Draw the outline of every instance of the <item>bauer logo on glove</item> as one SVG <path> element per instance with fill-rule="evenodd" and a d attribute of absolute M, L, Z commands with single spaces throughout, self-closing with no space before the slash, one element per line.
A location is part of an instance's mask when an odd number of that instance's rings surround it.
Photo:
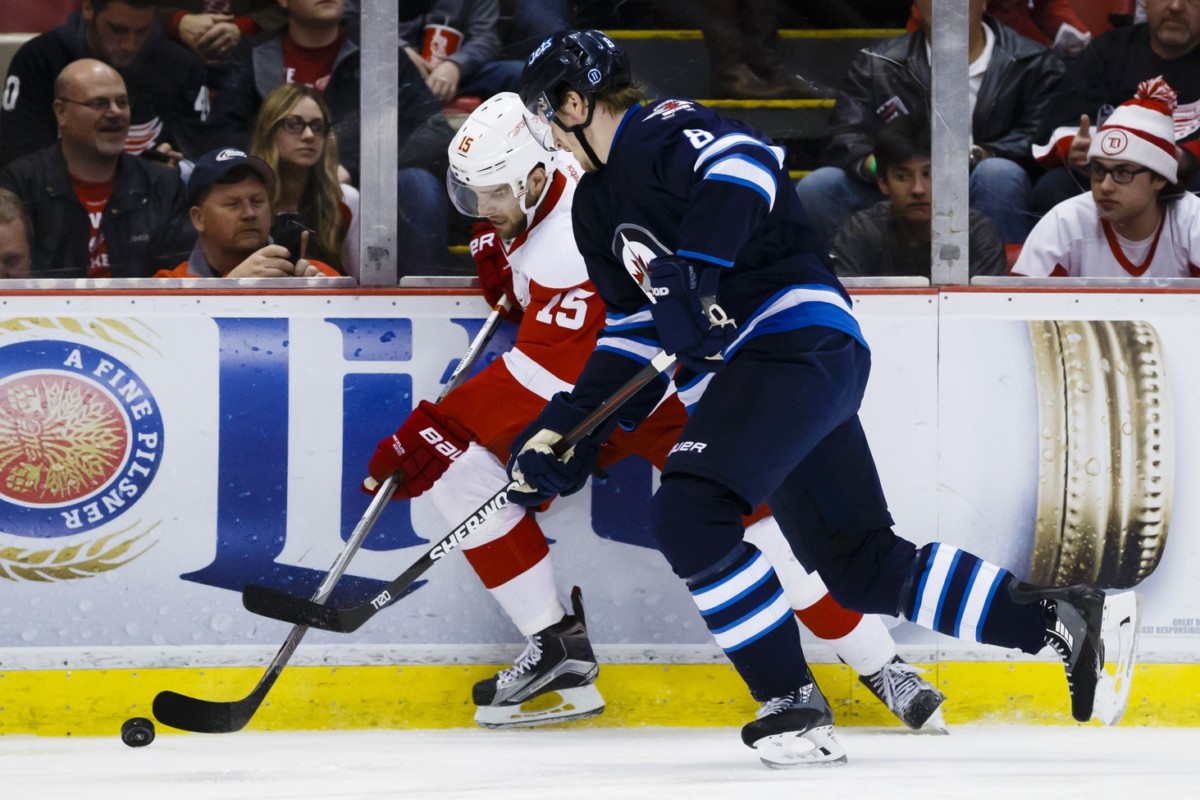
<path fill-rule="evenodd" d="M 394 434 L 380 441 L 368 465 L 369 476 L 363 483 L 363 490 L 373 495 L 381 483 L 394 474 L 399 473 L 402 477 L 393 495 L 393 499 L 411 499 L 427 491 L 463 453 L 472 438 L 470 432 L 453 420 L 444 416 L 433 403 L 422 401 Z"/>

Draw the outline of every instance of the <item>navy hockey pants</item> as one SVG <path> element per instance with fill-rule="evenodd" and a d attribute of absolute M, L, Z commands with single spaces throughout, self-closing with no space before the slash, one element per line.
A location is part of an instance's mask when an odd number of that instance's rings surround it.
<path fill-rule="evenodd" d="M 711 382 L 691 416 L 667 462 L 653 505 L 656 538 L 676 574 L 688 581 L 706 573 L 738 549 L 742 538 L 741 514 L 768 500 L 794 552 L 806 568 L 818 570 L 834 598 L 844 606 L 868 613 L 897 614 L 908 595 L 917 551 L 913 544 L 895 535 L 872 455 L 857 415 L 870 371 L 870 352 L 851 336 L 829 328 L 813 327 L 751 339 Z"/>

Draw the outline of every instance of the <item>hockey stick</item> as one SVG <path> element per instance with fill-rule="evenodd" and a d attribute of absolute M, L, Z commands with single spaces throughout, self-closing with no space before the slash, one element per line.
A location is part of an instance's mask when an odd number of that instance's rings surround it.
<path fill-rule="evenodd" d="M 160 723 L 184 730 L 205 733 L 226 733 L 242 729 L 256 712 L 308 630 L 304 625 L 296 625 L 291 631 L 253 690 L 244 698 L 234 701 L 213 701 L 195 698 L 167 690 L 161 692 L 154 698 L 152 708 L 155 717 Z M 349 562 L 388 502 L 400 477 L 393 475 L 384 482 L 350 537 L 313 596 L 312 603 L 323 603 L 347 567 Z"/>
<path fill-rule="evenodd" d="M 356 606 L 340 608 L 325 605 L 261 586 L 248 585 L 243 592 L 243 605 L 254 613 L 303 626 L 338 632 L 353 632 L 403 593 L 413 582 L 436 562 L 456 549 L 465 537 L 482 524 L 492 513 L 508 504 L 507 492 L 521 484 L 515 480 L 503 487 L 458 525 L 436 542 L 413 564 L 368 601 Z M 630 398 L 675 362 L 674 356 L 660 352 L 656 357 L 563 437 L 554 447 L 555 454 L 563 453 L 612 415 Z"/>
<path fill-rule="evenodd" d="M 188 731 L 207 733 L 226 733 L 242 729 L 254 715 L 307 632 L 307 627 L 296 624 L 250 694 L 237 701 L 212 701 L 196 698 L 170 691 L 162 691 L 154 699 L 152 708 L 155 717 L 162 724 Z M 313 596 L 311 602 L 318 605 L 324 603 L 388 503 L 401 476 L 397 474 L 388 477 L 379 489 Z M 460 384 L 494 332 L 502 314 L 510 306 L 507 297 L 501 297 L 454 370 L 437 398 L 439 402 L 454 388 Z"/>

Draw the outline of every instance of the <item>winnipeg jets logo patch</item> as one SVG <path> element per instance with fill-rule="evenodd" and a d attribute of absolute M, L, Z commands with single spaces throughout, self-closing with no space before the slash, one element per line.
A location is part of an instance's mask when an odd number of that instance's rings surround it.
<path fill-rule="evenodd" d="M 614 254 L 641 289 L 649 295 L 651 289 L 648 269 L 650 261 L 660 256 L 669 255 L 673 252 L 666 247 L 651 233 L 640 226 L 626 223 L 618 226 L 612 243 L 612 249 Z"/>
<path fill-rule="evenodd" d="M 677 113 L 694 111 L 694 105 L 691 101 L 670 99 L 661 102 L 654 107 L 653 111 L 644 118 L 643 122 L 659 117 L 665 119 L 669 119 Z"/>

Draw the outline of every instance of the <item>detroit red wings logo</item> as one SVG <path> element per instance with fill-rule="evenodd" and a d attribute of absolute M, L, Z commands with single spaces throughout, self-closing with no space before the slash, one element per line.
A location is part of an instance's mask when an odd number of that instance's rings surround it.
<path fill-rule="evenodd" d="M 1100 145 L 1101 151 L 1107 155 L 1113 156 L 1118 155 L 1124 152 L 1128 145 L 1128 136 L 1124 131 L 1118 130 L 1100 131 L 1101 140 Z"/>
<path fill-rule="evenodd" d="M 0 493 L 8 499 L 27 504 L 58 504 L 82 498 L 108 483 L 120 468 L 128 446 L 129 434 L 123 415 L 115 402 L 96 386 L 69 374 L 20 374 L 0 383 Z"/>

